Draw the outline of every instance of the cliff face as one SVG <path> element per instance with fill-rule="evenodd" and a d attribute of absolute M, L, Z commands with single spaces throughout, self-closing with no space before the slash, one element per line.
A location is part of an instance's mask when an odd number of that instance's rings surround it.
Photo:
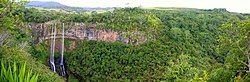
<path fill-rule="evenodd" d="M 137 44 L 142 43 L 146 41 L 146 38 L 142 35 L 144 34 L 140 34 L 140 32 L 134 32 L 134 35 L 126 36 L 129 38 L 127 38 L 123 36 L 124 32 L 122 33 L 117 32 L 110 29 L 98 29 L 97 30 L 96 25 L 86 25 L 82 23 L 76 23 L 72 24 L 64 24 L 65 30 L 65 38 L 77 40 L 95 40 L 111 42 L 119 41 L 127 44 L 129 43 L 133 44 Z M 61 32 L 62 23 L 57 23 L 57 25 L 48 23 L 40 24 L 42 23 L 36 23 L 30 24 L 32 23 L 28 24 L 29 28 L 31 28 L 34 36 L 35 40 L 34 39 L 35 44 L 42 42 L 44 40 L 50 39 L 53 34 L 51 34 L 51 28 L 55 26 L 56 26 L 57 29 L 56 38 L 61 38 L 62 33 Z M 136 37 L 136 39 L 132 39 L 131 37 Z"/>

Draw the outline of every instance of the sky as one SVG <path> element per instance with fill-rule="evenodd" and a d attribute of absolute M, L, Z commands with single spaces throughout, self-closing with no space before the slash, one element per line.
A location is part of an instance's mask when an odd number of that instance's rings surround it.
<path fill-rule="evenodd" d="M 65 5 L 77 7 L 139 7 L 137 6 L 146 7 L 180 7 L 191 8 L 206 9 L 221 8 L 225 8 L 229 11 L 234 12 L 246 13 L 250 13 L 250 0 L 30 0 L 33 1 L 53 1 L 58 2 Z"/>

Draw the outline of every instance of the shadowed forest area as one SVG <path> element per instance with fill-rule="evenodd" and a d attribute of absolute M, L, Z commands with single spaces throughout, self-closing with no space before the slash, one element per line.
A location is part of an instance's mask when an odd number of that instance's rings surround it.
<path fill-rule="evenodd" d="M 174 82 L 250 82 L 250 14 L 231 12 L 221 8 L 209 9 L 179 8 L 163 8 L 159 7 L 153 8 L 129 7 L 123 8 L 114 8 L 110 10 L 97 11 L 79 10 L 76 8 L 66 8 L 64 7 L 57 9 L 26 8 L 27 1 L 0 0 L 0 64 L 0 82 L 100 82 L 149 82 L 153 81 Z"/>

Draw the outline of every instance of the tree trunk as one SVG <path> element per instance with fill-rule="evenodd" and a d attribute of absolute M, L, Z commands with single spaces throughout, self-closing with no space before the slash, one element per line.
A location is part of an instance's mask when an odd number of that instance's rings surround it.
<path fill-rule="evenodd" d="M 248 66 L 247 64 L 248 68 L 249 73 L 250 71 L 250 58 L 249 54 L 247 54 L 248 60 Z"/>

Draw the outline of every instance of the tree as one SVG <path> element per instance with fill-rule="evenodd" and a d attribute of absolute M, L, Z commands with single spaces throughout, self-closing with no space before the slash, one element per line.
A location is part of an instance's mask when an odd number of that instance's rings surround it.
<path fill-rule="evenodd" d="M 20 28 L 23 22 L 22 21 L 23 19 L 22 14 L 23 16 L 23 12 L 22 12 L 24 8 L 23 4 L 26 2 L 22 0 L 18 2 L 17 2 L 14 0 L 1 0 L 0 3 L 0 46 L 4 44 L 5 43 L 9 43 L 10 41 L 7 40 L 15 41 L 17 41 L 13 39 L 19 39 L 25 37 L 25 34 L 20 31 L 23 28 Z M 14 43 L 14 42 L 10 42 L 12 43 Z"/>
<path fill-rule="evenodd" d="M 250 72 L 250 20 L 246 20 L 248 21 L 241 21 L 233 22 L 222 25 L 222 30 L 224 30 L 224 32 L 220 37 L 219 39 L 220 43 L 219 48 L 220 46 L 219 52 L 222 54 L 227 54 L 226 61 L 232 65 L 234 70 L 243 70 L 247 69 L 246 72 Z M 246 65 L 244 66 L 242 68 L 242 65 Z"/>

